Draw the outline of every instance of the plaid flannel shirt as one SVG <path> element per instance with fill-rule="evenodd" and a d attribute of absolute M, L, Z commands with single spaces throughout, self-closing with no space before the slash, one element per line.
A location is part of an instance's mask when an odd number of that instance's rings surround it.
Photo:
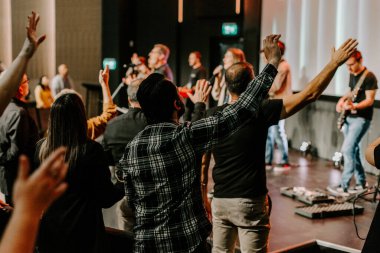
<path fill-rule="evenodd" d="M 125 187 L 127 197 L 129 204 L 135 211 L 136 223 L 134 228 L 135 236 L 135 252 L 193 252 L 208 235 L 211 231 L 211 225 L 206 217 L 206 213 L 202 202 L 200 186 L 200 177 L 201 157 L 204 152 L 210 149 L 219 141 L 235 132 L 242 123 L 256 116 L 261 102 L 266 95 L 277 73 L 276 68 L 272 65 L 267 65 L 260 75 L 253 80 L 237 102 L 227 107 L 222 111 L 211 117 L 205 118 L 192 123 L 188 122 L 179 125 L 172 123 L 162 123 L 149 125 L 134 138 L 127 146 L 123 157 L 120 161 L 120 165 L 124 171 Z"/>

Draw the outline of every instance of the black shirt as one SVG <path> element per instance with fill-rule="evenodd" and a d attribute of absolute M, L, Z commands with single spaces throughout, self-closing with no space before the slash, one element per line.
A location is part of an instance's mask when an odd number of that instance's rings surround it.
<path fill-rule="evenodd" d="M 213 153 L 215 160 L 215 166 L 213 170 L 213 178 L 215 183 L 214 190 L 214 196 L 218 198 L 250 198 L 263 195 L 267 193 L 266 182 L 265 159 L 265 148 L 269 126 L 274 125 L 278 123 L 283 105 L 283 100 L 264 100 L 259 111 L 258 118 L 251 121 L 246 122 L 244 126 L 233 135 L 227 138 L 215 147 Z M 208 110 L 209 116 L 216 111 L 222 111 L 228 104 Z"/>
<path fill-rule="evenodd" d="M 102 213 L 102 208 L 106 208 L 110 207 L 124 196 L 123 184 L 116 186 L 112 184 L 110 172 L 106 161 L 106 157 L 101 145 L 92 140 L 88 140 L 77 160 L 75 165 L 69 169 L 65 180 L 68 184 L 68 188 L 65 193 L 54 202 L 43 214 L 39 231 L 37 244 L 40 253 L 89 252 L 108 252 L 105 248 L 105 230 Z M 36 163 L 39 163 L 38 155 L 41 142 L 38 142 L 35 158 Z"/>
<path fill-rule="evenodd" d="M 368 72 L 368 73 L 358 93 L 356 99 L 352 102 L 357 103 L 358 103 L 366 99 L 365 91 L 368 90 L 374 90 L 378 88 L 377 84 L 377 80 L 376 78 L 372 72 Z M 349 117 L 362 117 L 369 120 L 372 120 L 373 112 L 373 104 L 372 106 L 362 109 L 356 111 L 358 112 L 354 114 L 350 114 Z M 351 74 L 350 73 L 349 86 L 352 92 L 360 78 L 365 71 L 364 69 L 359 75 L 355 76 Z"/>
<path fill-rule="evenodd" d="M 187 85 L 187 88 L 193 88 L 196 84 L 197 81 L 201 79 L 206 79 L 207 74 L 206 73 L 206 69 L 202 66 L 199 67 L 195 69 L 192 69 L 190 74 L 189 81 Z M 188 98 L 185 99 L 186 111 L 184 115 L 184 121 L 191 121 L 192 119 L 191 115 L 194 109 L 194 105 L 192 101 Z"/>
<path fill-rule="evenodd" d="M 103 140 L 102 144 L 105 150 L 108 154 L 112 153 L 112 157 L 109 162 L 112 165 L 116 165 L 119 161 L 124 153 L 125 147 L 140 131 L 144 129 L 147 124 L 145 116 L 140 108 L 130 108 L 127 113 L 119 116 L 113 119 L 108 123 L 105 131 Z"/>
<path fill-rule="evenodd" d="M 189 81 L 190 85 L 192 86 L 187 88 L 191 88 L 195 86 L 197 81 L 201 79 L 206 79 L 207 75 L 206 73 L 206 69 L 202 66 L 199 67 L 195 69 L 192 69 L 190 74 Z"/>

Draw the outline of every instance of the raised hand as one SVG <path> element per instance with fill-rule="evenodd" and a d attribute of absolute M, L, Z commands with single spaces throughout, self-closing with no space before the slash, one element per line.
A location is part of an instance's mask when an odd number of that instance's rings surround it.
<path fill-rule="evenodd" d="M 269 35 L 264 39 L 263 44 L 263 51 L 268 62 L 269 63 L 273 65 L 277 68 L 279 63 L 281 59 L 281 52 L 278 46 L 278 41 L 281 36 L 282 35 Z"/>
<path fill-rule="evenodd" d="M 209 84 L 205 79 L 200 79 L 202 80 L 198 80 L 196 84 L 194 94 L 188 93 L 187 94 L 192 102 L 194 103 L 201 102 L 205 103 L 206 102 L 208 98 L 212 88 Z"/>
<path fill-rule="evenodd" d="M 39 15 L 34 12 L 33 11 L 29 17 L 28 15 L 28 24 L 26 28 L 27 32 L 27 38 L 25 41 L 23 48 L 21 52 L 26 56 L 29 58 L 31 58 L 38 47 L 45 39 L 47 35 L 43 35 L 39 37 L 37 35 L 37 25 L 39 21 Z"/>
<path fill-rule="evenodd" d="M 106 67 L 104 70 L 100 70 L 99 73 L 99 82 L 102 86 L 104 85 L 108 86 L 109 84 L 109 67 L 107 64 Z"/>
<path fill-rule="evenodd" d="M 67 172 L 68 166 L 64 161 L 66 148 L 59 148 L 50 155 L 33 174 L 29 176 L 30 167 L 29 162 L 26 156 L 22 155 L 19 160 L 19 170 L 17 179 L 14 186 L 14 202 L 16 208 L 23 209 L 40 215 L 53 201 L 63 194 L 67 187 L 67 183 L 64 182 L 65 177 Z"/>
<path fill-rule="evenodd" d="M 339 66 L 343 64 L 352 54 L 355 51 L 358 44 L 357 40 L 355 39 L 351 39 L 346 40 L 336 51 L 334 47 L 333 46 L 331 56 L 331 61 Z"/>

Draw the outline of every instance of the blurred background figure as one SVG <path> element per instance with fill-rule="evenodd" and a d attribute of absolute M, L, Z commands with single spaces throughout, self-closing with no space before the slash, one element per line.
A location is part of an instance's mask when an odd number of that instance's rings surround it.
<path fill-rule="evenodd" d="M 173 82 L 173 74 L 171 69 L 168 63 L 167 62 L 170 55 L 170 50 L 166 45 L 162 44 L 155 44 L 152 50 L 150 51 L 148 60 L 148 64 L 152 71 L 152 72 L 157 73 L 164 75 L 167 79 Z"/>
<path fill-rule="evenodd" d="M 43 75 L 44 76 L 41 76 L 37 85 L 34 91 L 36 103 L 36 107 L 39 108 L 43 108 L 45 109 L 50 108 L 54 100 L 49 86 L 49 80 L 47 76 Z"/>
<path fill-rule="evenodd" d="M 26 74 L 24 74 L 17 91 L 8 105 L 0 118 L 0 190 L 5 196 L 6 203 L 13 205 L 13 193 L 12 195 L 13 186 L 17 176 L 18 161 L 19 155 L 24 154 L 31 160 L 32 160 L 35 149 L 35 145 L 38 140 L 38 132 L 37 127 L 33 119 L 29 114 L 27 108 L 26 97 L 29 92 L 29 80 Z"/>
<path fill-rule="evenodd" d="M 137 79 L 144 79 L 149 75 L 151 71 L 150 70 L 146 65 L 146 58 L 142 56 L 139 56 L 137 53 L 133 53 L 132 57 L 131 58 L 131 63 L 127 66 L 127 70 L 125 76 L 124 83 L 128 85 L 133 81 Z"/>
<path fill-rule="evenodd" d="M 290 165 L 288 155 L 288 142 L 286 133 L 285 128 L 285 119 L 281 119 L 276 125 L 272 125 L 268 130 L 266 149 L 266 168 L 271 170 L 274 157 L 275 144 L 280 154 L 280 160 L 275 167 L 276 171 L 278 171 L 290 169 Z M 289 63 L 285 60 L 284 55 L 286 48 L 284 42 L 278 40 L 278 45 L 280 49 L 282 57 L 278 67 L 278 72 L 269 92 L 270 99 L 282 99 L 293 94 L 292 90 L 291 77 L 291 69 Z"/>
<path fill-rule="evenodd" d="M 146 64 L 146 58 L 142 56 L 138 56 L 138 54 L 136 53 L 134 53 L 131 58 L 131 62 L 134 66 L 134 70 L 136 73 L 136 79 L 140 79 L 145 78 L 150 74 L 150 71 Z"/>
<path fill-rule="evenodd" d="M 66 88 L 68 89 L 72 89 L 74 87 L 74 83 L 72 79 L 69 75 L 69 70 L 66 64 L 60 64 L 58 68 L 58 74 L 53 78 L 52 83 L 52 94 L 54 98 L 61 90 L 62 90 Z"/>
<path fill-rule="evenodd" d="M 195 88 L 196 82 L 201 79 L 206 79 L 207 76 L 205 67 L 202 64 L 201 60 L 202 56 L 200 52 L 198 51 L 194 51 L 189 54 L 189 56 L 188 61 L 189 65 L 192 69 L 189 77 L 189 81 L 186 85 L 187 89 L 192 92 Z M 190 99 L 186 97 L 185 101 L 186 109 L 185 107 L 184 121 L 191 121 L 191 116 L 194 110 L 194 105 Z"/>
<path fill-rule="evenodd" d="M 223 65 L 220 65 L 215 68 L 213 72 L 213 75 L 215 75 L 215 81 L 211 94 L 215 101 L 217 101 L 217 105 L 219 106 L 229 102 L 230 97 L 227 90 L 225 82 L 225 70 L 226 70 L 233 64 L 239 62 L 246 62 L 245 54 L 244 53 L 241 49 L 235 48 L 228 48 L 224 56 L 223 61 Z"/>

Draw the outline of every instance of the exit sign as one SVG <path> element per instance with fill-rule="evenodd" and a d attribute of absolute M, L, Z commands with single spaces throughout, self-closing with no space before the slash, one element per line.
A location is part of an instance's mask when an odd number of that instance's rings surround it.
<path fill-rule="evenodd" d="M 238 35 L 239 30 L 238 27 L 237 23 L 232 23 L 232 22 L 230 23 L 223 23 L 222 26 L 222 35 L 225 36 L 234 36 Z"/>
<path fill-rule="evenodd" d="M 117 62 L 115 58 L 104 58 L 103 61 L 103 68 L 104 70 L 107 64 L 109 68 L 111 70 L 116 70 L 117 66 Z"/>

